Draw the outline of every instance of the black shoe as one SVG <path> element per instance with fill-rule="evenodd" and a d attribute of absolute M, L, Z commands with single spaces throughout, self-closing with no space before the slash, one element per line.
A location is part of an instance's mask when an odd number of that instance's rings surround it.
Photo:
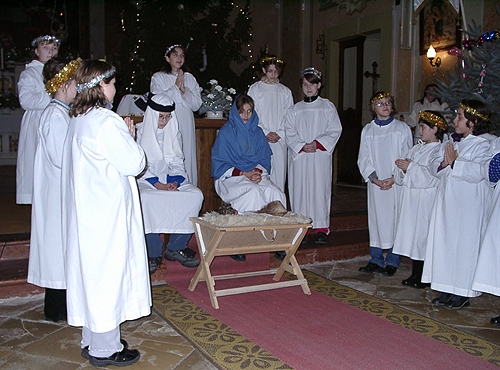
<path fill-rule="evenodd" d="M 81 349 L 81 356 L 86 359 L 88 360 L 90 359 L 89 350 L 89 346 L 86 346 Z M 123 345 L 123 349 L 127 349 L 128 348 L 128 344 L 124 339 L 120 339 L 121 344 Z"/>
<path fill-rule="evenodd" d="M 157 266 L 156 262 L 154 258 L 150 258 L 149 260 L 148 258 L 148 262 L 149 274 L 152 275 L 156 272 L 157 268 Z"/>
<path fill-rule="evenodd" d="M 396 273 L 397 269 L 397 267 L 389 265 L 388 265 L 381 271 L 384 275 L 388 276 L 392 276 Z"/>
<path fill-rule="evenodd" d="M 499 316 L 492 318 L 490 321 L 491 324 L 495 326 L 499 326 L 500 328 L 500 316 Z"/>
<path fill-rule="evenodd" d="M 200 261 L 193 256 L 189 256 L 193 251 L 188 248 L 181 250 L 177 250 L 173 251 L 173 250 L 166 249 L 164 256 L 165 259 L 172 261 L 176 261 L 180 262 L 183 266 L 191 268 L 197 267 L 199 265 Z"/>
<path fill-rule="evenodd" d="M 236 261 L 241 262 L 246 261 L 246 255 L 244 254 L 239 254 L 235 255 L 230 255 L 231 258 Z"/>
<path fill-rule="evenodd" d="M 196 251 L 195 251 L 190 248 L 186 247 L 184 250 L 184 251 L 189 258 L 195 258 L 196 254 Z"/>
<path fill-rule="evenodd" d="M 420 281 L 416 281 L 411 284 L 407 286 L 409 286 L 416 289 L 424 289 L 430 287 L 431 284 L 429 283 L 423 283 Z"/>
<path fill-rule="evenodd" d="M 125 349 L 125 347 L 122 351 L 114 353 L 113 355 L 104 358 L 91 356 L 89 354 L 89 361 L 92 366 L 98 367 L 102 367 L 110 365 L 114 365 L 119 367 L 126 366 L 136 363 L 140 358 L 140 352 L 137 350 Z"/>
<path fill-rule="evenodd" d="M 405 286 L 411 286 L 416 282 L 416 278 L 417 278 L 413 273 L 411 276 L 406 279 L 401 281 L 401 284 Z"/>
<path fill-rule="evenodd" d="M 444 306 L 453 296 L 453 294 L 441 292 L 438 296 L 431 301 L 432 304 L 438 306 Z"/>
<path fill-rule="evenodd" d="M 66 293 L 66 289 L 59 289 L 45 288 L 44 307 L 44 314 L 46 319 L 50 321 L 56 322 L 61 321 L 67 321 Z"/>
<path fill-rule="evenodd" d="M 464 307 L 470 306 L 470 302 L 468 297 L 464 297 L 456 295 L 453 295 L 444 305 L 445 308 L 453 310 L 458 310 Z"/>
<path fill-rule="evenodd" d="M 316 235 L 315 242 L 315 244 L 326 244 L 327 238 L 327 237 L 326 233 L 322 232 L 318 232 Z"/>
<path fill-rule="evenodd" d="M 359 268 L 358 271 L 366 273 L 382 272 L 383 268 L 371 262 L 367 262 L 369 263 L 365 266 Z"/>
<path fill-rule="evenodd" d="M 286 252 L 284 251 L 279 251 L 275 252 L 275 257 L 279 260 L 283 261 L 286 256 Z"/>

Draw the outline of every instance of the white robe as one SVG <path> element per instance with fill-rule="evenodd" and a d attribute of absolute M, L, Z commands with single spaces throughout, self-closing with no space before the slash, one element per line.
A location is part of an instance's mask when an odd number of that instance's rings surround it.
<path fill-rule="evenodd" d="M 144 152 L 131 136 L 126 124 L 116 113 L 104 108 L 92 108 L 87 113 L 71 119 L 63 152 L 62 183 L 63 205 L 63 236 L 65 234 L 68 323 L 74 326 L 83 326 L 98 334 L 116 329 L 121 322 L 149 315 L 151 304 L 150 280 L 139 196 L 135 177 L 143 170 L 146 164 Z"/>
<path fill-rule="evenodd" d="M 219 179 L 215 180 L 215 188 L 217 193 L 224 202 L 231 204 L 232 208 L 236 210 L 240 213 L 258 211 L 269 203 L 277 200 L 281 202 L 284 207 L 286 207 L 286 199 L 285 195 L 270 179 L 269 175 L 264 167 L 257 165 L 257 168 L 262 171 L 262 176 L 261 181 L 257 184 L 254 183 L 245 176 L 232 176 L 234 167 L 227 170 Z"/>
<path fill-rule="evenodd" d="M 390 124 L 381 127 L 372 121 L 365 126 L 362 131 L 357 164 L 361 174 L 367 184 L 368 219 L 370 246 L 383 249 L 389 249 L 393 247 L 396 229 L 397 214 L 399 207 L 401 187 L 395 184 L 388 190 L 382 190 L 369 180 L 369 176 L 375 171 L 380 181 L 394 176 L 398 172 L 394 161 L 399 158 L 405 158 L 412 145 L 411 129 L 403 122 L 395 119 Z"/>
<path fill-rule="evenodd" d="M 287 113 L 285 121 L 286 142 L 288 146 L 288 185 L 290 197 L 291 210 L 296 213 L 313 219 L 313 228 L 328 228 L 330 224 L 331 192 L 332 180 L 332 155 L 343 129 L 336 108 L 329 100 L 319 97 L 313 102 L 307 103 L 303 101 L 296 103 Z M 300 152 L 304 144 L 317 140 L 326 150 L 317 150 L 313 153 Z"/>
<path fill-rule="evenodd" d="M 38 286 L 55 289 L 66 289 L 66 284 L 61 223 L 61 168 L 63 147 L 69 121 L 69 108 L 56 101 L 52 101 L 43 112 L 40 119 L 38 141 L 34 164 L 34 183 L 32 205 L 30 251 L 27 281 Z"/>
<path fill-rule="evenodd" d="M 489 144 L 487 140 L 469 134 L 467 137 L 453 144 L 459 155 L 455 161 L 452 169 L 450 165 L 438 172 L 437 170 L 443 158 L 443 146 L 431 163 L 430 168 L 431 172 L 441 179 L 431 216 L 423 274 L 421 282 L 431 283 L 431 289 L 468 297 L 475 297 L 480 294 L 472 289 L 472 280 L 477 261 L 481 239 L 484 232 L 490 207 L 491 195 L 490 187 L 484 178 L 481 169 L 481 164 L 486 160 Z"/>
<path fill-rule="evenodd" d="M 19 99 L 21 106 L 25 111 L 21 122 L 18 145 L 18 153 L 16 171 L 16 202 L 19 204 L 31 204 L 32 200 L 33 182 L 33 171 L 35 154 L 38 137 L 38 128 L 40 120 L 40 116 L 51 100 L 50 96 L 46 91 L 43 82 L 42 72 L 44 64 L 37 60 L 34 60 L 25 66 L 26 68 L 20 75 L 18 83 Z"/>
<path fill-rule="evenodd" d="M 293 106 L 293 97 L 290 89 L 280 83 L 274 84 L 268 84 L 262 81 L 258 81 L 250 86 L 248 90 L 248 95 L 252 97 L 255 103 L 255 110 L 259 117 L 259 125 L 266 135 L 272 132 L 276 132 L 281 138 L 278 142 L 274 143 L 269 142 L 273 154 L 271 158 L 271 168 L 270 179 L 275 184 L 284 192 L 285 186 L 287 167 L 287 147 L 285 137 L 284 120 L 287 110 Z"/>
<path fill-rule="evenodd" d="M 141 176 L 138 182 L 143 213 L 145 233 L 169 233 L 188 234 L 194 232 L 193 225 L 189 218 L 198 216 L 204 199 L 202 191 L 188 181 L 181 148 L 181 137 L 175 112 L 171 113 L 172 117 L 165 128 L 161 130 L 157 129 L 159 113 L 148 107 L 143 122 L 139 128 L 138 142 L 146 153 L 148 162 L 148 169 L 145 174 Z M 186 180 L 178 187 L 177 191 L 169 191 L 156 189 L 146 178 L 158 177 L 161 183 L 167 184 L 167 175 L 174 176 L 183 176 Z"/>
<path fill-rule="evenodd" d="M 175 110 L 177 117 L 182 138 L 182 148 L 184 155 L 184 160 L 189 182 L 196 186 L 197 182 L 196 138 L 194 117 L 193 113 L 199 109 L 202 103 L 200 88 L 194 76 L 186 71 L 184 75 L 185 94 L 182 94 L 175 84 L 177 75 L 160 72 L 155 72 L 151 79 L 150 92 L 154 94 L 158 94 L 162 93 L 167 95 L 175 102 L 176 106 Z"/>
<path fill-rule="evenodd" d="M 409 158 L 411 161 L 405 173 L 400 169 L 396 170 L 395 183 L 402 186 L 401 199 L 399 211 L 393 252 L 400 255 L 406 256 L 414 260 L 424 261 L 427 242 L 427 238 L 432 207 L 437 193 L 437 187 L 439 183 L 439 179 L 430 173 L 428 166 L 431 159 L 440 148 L 440 142 L 434 142 L 425 144 L 421 141 L 411 149 L 407 156 L 401 159 Z"/>

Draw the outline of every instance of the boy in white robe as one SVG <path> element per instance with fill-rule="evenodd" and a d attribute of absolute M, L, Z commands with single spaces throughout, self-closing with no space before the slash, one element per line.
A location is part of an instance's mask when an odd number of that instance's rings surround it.
<path fill-rule="evenodd" d="M 62 219 L 61 194 L 61 171 L 63 146 L 70 118 L 69 113 L 70 106 L 76 95 L 76 86 L 73 78 L 81 60 L 75 60 L 67 64 L 51 59 L 44 64 L 43 75 L 47 92 L 54 97 L 41 115 L 34 165 L 34 183 L 32 205 L 30 251 L 27 281 L 31 283 L 45 288 L 44 313 L 46 318 L 53 321 L 66 320 L 67 315 L 66 304 L 66 283 L 64 263 L 63 236 L 61 228 Z"/>
<path fill-rule="evenodd" d="M 427 242 L 427 238 L 432 207 L 436 197 L 439 180 L 429 171 L 428 164 L 440 147 L 441 142 L 448 126 L 444 118 L 439 112 L 427 110 L 419 113 L 419 143 L 412 148 L 405 159 L 401 158 L 395 161 L 398 168 L 395 178 L 395 183 L 402 186 L 401 200 L 394 246 L 394 253 L 412 258 L 412 273 L 410 277 L 402 281 L 403 285 L 419 289 L 426 288 L 430 285 L 421 281 Z"/>
<path fill-rule="evenodd" d="M 279 187 L 281 191 L 285 191 L 285 185 L 287 169 L 287 146 L 285 141 L 284 118 L 289 108 L 293 107 L 293 97 L 290 89 L 279 82 L 279 77 L 282 72 L 284 61 L 276 56 L 271 55 L 261 59 L 261 67 L 264 74 L 261 80 L 252 84 L 248 90 L 248 95 L 253 98 L 255 105 L 255 109 L 259 117 L 259 125 L 263 130 L 273 153 L 271 160 L 271 170 L 270 177 L 271 181 Z"/>
<path fill-rule="evenodd" d="M 397 211 L 399 207 L 401 186 L 394 186 L 394 176 L 398 170 L 394 162 L 399 158 L 405 158 L 412 145 L 412 137 L 410 128 L 403 122 L 395 119 L 392 114 L 394 106 L 394 98 L 389 92 L 378 92 L 370 99 L 371 109 L 374 119 L 363 128 L 361 135 L 361 139 L 357 164 L 361 174 L 367 183 L 368 201 L 368 220 L 370 243 L 370 260 L 366 266 L 359 268 L 359 271 L 367 273 L 380 272 L 388 276 L 393 276 L 399 266 L 401 256 L 393 252 L 396 224 Z M 383 250 L 388 250 L 384 260 Z"/>
<path fill-rule="evenodd" d="M 440 178 L 437 197 L 432 210 L 422 281 L 431 284 L 431 289 L 439 291 L 439 295 L 432 300 L 432 304 L 450 309 L 457 310 L 470 305 L 469 297 L 478 297 L 480 293 L 472 289 L 472 281 L 478 258 L 480 244 L 489 214 L 491 195 L 491 190 L 481 171 L 481 165 L 488 157 L 489 141 L 474 135 L 475 131 L 481 129 L 489 119 L 489 110 L 485 104 L 477 100 L 463 100 L 460 104 L 454 121 L 455 129 L 452 140 L 443 145 L 442 149 L 430 164 L 431 172 Z"/>
<path fill-rule="evenodd" d="M 493 157 L 485 162 L 481 167 L 484 172 L 484 176 L 494 188 L 493 193 L 492 209 L 487 224 L 479 253 L 478 260 L 474 275 L 472 287 L 474 290 L 500 296 L 500 274 L 498 273 L 500 266 L 500 261 L 498 229 L 500 222 L 500 187 L 498 183 L 500 180 L 500 138 L 490 142 L 489 152 L 493 154 Z M 495 326 L 500 326 L 500 316 L 491 318 L 490 323 Z"/>
<path fill-rule="evenodd" d="M 329 233 L 330 219 L 332 176 L 332 160 L 333 152 L 342 132 L 342 126 L 336 108 L 330 101 L 319 96 L 319 91 L 321 87 L 321 72 L 312 67 L 302 70 L 302 87 L 304 95 L 304 100 L 295 104 L 287 113 L 285 121 L 286 142 L 288 146 L 289 162 L 289 177 L 288 184 L 290 196 L 291 211 L 311 218 L 313 222 L 313 230 L 316 235 L 315 244 L 325 244 Z"/>
<path fill-rule="evenodd" d="M 195 252 L 186 246 L 194 232 L 192 223 L 189 218 L 198 216 L 203 202 L 203 194 L 200 189 L 190 183 L 184 165 L 184 159 L 181 147 L 181 136 L 175 110 L 176 105 L 169 96 L 162 94 L 155 95 L 150 94 L 147 100 L 143 122 L 139 124 L 137 141 L 145 151 L 148 163 L 147 171 L 138 180 L 143 213 L 150 268 L 150 273 L 153 274 L 162 259 L 163 240 L 159 236 L 163 233 L 170 234 L 164 257 L 169 260 L 180 262 L 184 267 L 195 267 L 199 266 L 199 261 L 195 256 Z"/>
<path fill-rule="evenodd" d="M 16 200 L 17 204 L 31 204 L 32 200 L 33 184 L 33 171 L 35 152 L 38 139 L 38 128 L 40 120 L 40 116 L 51 100 L 50 96 L 45 89 L 42 76 L 42 71 L 45 63 L 50 59 L 57 56 L 60 44 L 58 39 L 50 35 L 36 37 L 32 42 L 32 46 L 35 57 L 26 67 L 20 75 L 18 83 L 19 99 L 21 106 L 25 111 L 21 122 L 18 145 L 18 153 L 16 169 Z"/>

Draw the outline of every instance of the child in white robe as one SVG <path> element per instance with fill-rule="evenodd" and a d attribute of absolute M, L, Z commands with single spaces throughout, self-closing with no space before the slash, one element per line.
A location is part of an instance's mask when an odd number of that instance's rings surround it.
<path fill-rule="evenodd" d="M 25 111 L 21 122 L 18 145 L 18 153 L 16 169 L 16 202 L 19 204 L 31 204 L 32 200 L 33 184 L 33 170 L 36 147 L 38 139 L 38 129 L 40 120 L 40 116 L 51 100 L 43 82 L 42 71 L 45 63 L 50 59 L 57 56 L 60 44 L 58 39 L 50 35 L 36 37 L 32 42 L 32 46 L 35 57 L 28 65 L 27 63 L 25 70 L 21 72 L 18 83 L 19 99 L 21 106 Z"/>
<path fill-rule="evenodd" d="M 195 186 L 197 185 L 196 135 L 195 134 L 195 124 L 193 112 L 197 111 L 202 104 L 200 88 L 194 76 L 188 72 L 184 64 L 186 51 L 180 44 L 175 44 L 168 47 L 165 53 L 166 64 L 162 70 L 153 74 L 151 78 L 150 92 L 154 94 L 166 94 L 176 103 L 176 112 L 182 139 L 182 148 L 185 160 L 185 166 L 187 173 L 189 182 Z"/>
<path fill-rule="evenodd" d="M 484 163 L 482 167 L 486 179 L 494 188 L 493 192 L 492 209 L 490 215 L 481 244 L 478 260 L 474 275 L 472 287 L 474 290 L 500 296 L 500 275 L 498 272 L 500 268 L 500 253 L 498 231 L 498 226 L 500 223 L 500 187 L 498 183 L 500 180 L 500 137 L 491 142 L 489 151 L 493 156 Z M 491 318 L 490 323 L 495 326 L 500 326 L 500 316 Z"/>
<path fill-rule="evenodd" d="M 139 178 L 138 182 L 142 206 L 149 260 L 150 274 L 154 273 L 157 267 L 161 263 L 163 242 L 159 235 L 164 233 L 171 234 L 166 247 L 165 255 L 166 259 L 180 262 L 184 267 L 195 267 L 199 266 L 199 261 L 195 256 L 195 252 L 186 246 L 194 232 L 192 223 L 189 218 L 198 216 L 203 202 L 203 192 L 188 181 L 181 146 L 181 136 L 176 115 L 176 105 L 167 95 L 161 94 L 156 95 L 150 94 L 147 100 L 143 122 L 138 125 L 137 141 L 145 151 L 148 163 L 147 171 Z"/>
<path fill-rule="evenodd" d="M 125 341 L 120 339 L 120 323 L 150 315 L 152 305 L 150 281 L 139 194 L 135 177 L 144 170 L 146 163 L 145 153 L 135 141 L 135 128 L 130 118 L 123 119 L 110 109 L 115 93 L 115 68 L 102 60 L 88 60 L 81 63 L 75 76 L 77 95 L 70 111 L 71 117 L 63 152 L 62 189 L 63 230 L 65 250 L 68 324 L 82 327 L 81 354 L 92 366 L 99 367 L 111 365 L 126 366 L 137 362 L 140 357 L 139 351 L 130 349 Z"/>
<path fill-rule="evenodd" d="M 63 238 L 61 227 L 61 171 L 63 146 L 70 118 L 69 113 L 70 106 L 76 95 L 76 86 L 73 78 L 81 60 L 75 60 L 67 64 L 51 59 L 44 64 L 43 75 L 47 92 L 53 97 L 51 101 L 41 114 L 34 164 L 34 181 L 32 205 L 30 251 L 27 281 L 38 286 L 45 287 L 44 314 L 46 318 L 53 321 L 66 320 L 66 281 L 64 263 Z"/>
<path fill-rule="evenodd" d="M 485 104 L 476 100 L 464 100 L 460 103 L 454 123 L 455 132 L 452 136 L 452 141 L 447 142 L 432 160 L 429 166 L 432 173 L 440 179 L 438 192 L 431 216 L 422 281 L 431 284 L 431 288 L 440 292 L 438 296 L 432 300 L 432 304 L 456 310 L 470 305 L 469 297 L 477 297 L 480 293 L 472 289 L 472 281 L 477 262 L 480 244 L 484 231 L 490 208 L 491 193 L 490 188 L 481 171 L 481 165 L 488 157 L 489 142 L 473 134 L 485 125 L 489 119 L 489 110 Z"/>
<path fill-rule="evenodd" d="M 293 106 L 293 97 L 290 89 L 279 82 L 279 78 L 283 69 L 284 61 L 274 55 L 270 55 L 261 59 L 261 67 L 264 74 L 261 80 L 251 85 L 248 91 L 248 95 L 252 97 L 255 103 L 255 109 L 259 117 L 259 125 L 263 130 L 273 153 L 271 160 L 271 170 L 270 177 L 271 181 L 279 187 L 281 191 L 285 191 L 285 185 L 287 169 L 287 146 L 285 141 L 284 120 L 287 110 Z"/>
<path fill-rule="evenodd" d="M 287 113 L 285 120 L 285 134 L 289 158 L 288 164 L 289 170 L 288 186 L 292 211 L 311 218 L 313 222 L 313 230 L 316 235 L 315 244 L 325 244 L 329 233 L 330 219 L 332 175 L 332 162 L 333 152 L 342 132 L 342 126 L 335 106 L 329 100 L 318 96 L 321 88 L 321 72 L 312 67 L 302 70 L 302 87 L 304 95 L 304 100 L 295 104 Z"/>
<path fill-rule="evenodd" d="M 401 186 L 394 186 L 394 176 L 397 171 L 395 161 L 399 158 L 405 158 L 409 150 L 413 146 L 411 130 L 404 122 L 394 119 L 392 113 L 394 109 L 394 98 L 389 92 L 376 92 L 371 99 L 370 106 L 374 119 L 364 127 L 362 131 L 358 159 L 357 163 L 361 174 L 367 183 L 368 201 L 368 220 L 370 243 L 370 260 L 366 266 L 359 268 L 361 272 L 369 273 L 380 272 L 388 276 L 393 276 L 399 266 L 401 256 L 393 252 L 394 240 L 396 231 L 397 211 L 399 207 Z M 383 250 L 388 250 L 384 260 Z"/>
<path fill-rule="evenodd" d="M 428 166 L 431 159 L 440 148 L 440 143 L 443 139 L 444 133 L 448 130 L 448 125 L 442 115 L 436 111 L 427 110 L 419 113 L 418 118 L 419 141 L 410 151 L 405 159 L 396 159 L 398 170 L 395 176 L 395 183 L 402 186 L 401 201 L 393 252 L 400 255 L 406 256 L 412 259 L 412 273 L 410 277 L 402 281 L 403 285 L 419 289 L 430 286 L 421 281 L 427 242 L 427 238 L 432 207 L 436 196 L 439 179 L 430 173 Z"/>

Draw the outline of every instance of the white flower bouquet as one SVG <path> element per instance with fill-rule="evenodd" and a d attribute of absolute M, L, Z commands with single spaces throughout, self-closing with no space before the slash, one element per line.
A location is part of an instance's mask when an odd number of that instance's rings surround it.
<path fill-rule="evenodd" d="M 218 84 L 218 80 L 213 79 L 209 81 L 210 89 L 203 89 L 201 93 L 201 97 L 203 102 L 201 106 L 198 111 L 199 114 L 204 114 L 210 111 L 214 112 L 218 112 L 222 111 L 227 115 L 231 108 L 233 101 L 233 97 L 236 93 L 236 90 L 233 88 L 225 88 Z"/>

